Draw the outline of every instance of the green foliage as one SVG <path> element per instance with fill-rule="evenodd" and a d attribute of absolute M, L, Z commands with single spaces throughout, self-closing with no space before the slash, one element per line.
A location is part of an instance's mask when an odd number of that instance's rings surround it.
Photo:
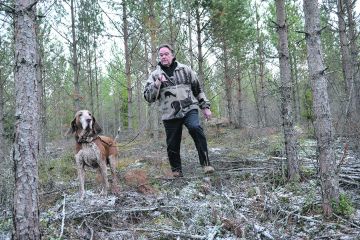
<path fill-rule="evenodd" d="M 254 187 L 250 188 L 247 190 L 247 197 L 255 197 L 257 194 L 256 188 Z"/>
<path fill-rule="evenodd" d="M 341 215 L 347 217 L 351 216 L 355 211 L 355 209 L 351 201 L 348 196 L 343 193 L 342 192 L 339 196 L 339 202 L 333 201 L 332 206 L 335 214 Z"/>
<path fill-rule="evenodd" d="M 40 183 L 44 185 L 51 184 L 57 181 L 65 182 L 69 182 L 73 180 L 77 177 L 77 173 L 75 165 L 74 157 L 74 153 L 70 151 L 65 154 L 59 158 L 51 160 L 47 159 L 41 159 L 39 166 L 39 175 Z"/>
<path fill-rule="evenodd" d="M 285 149 L 283 137 L 279 135 L 274 135 L 276 136 L 272 136 L 268 147 L 267 150 L 267 154 L 271 156 L 279 157 L 280 156 L 284 156 L 285 154 Z"/>
<path fill-rule="evenodd" d="M 300 174 L 303 179 L 308 179 L 316 177 L 316 173 L 317 174 L 315 169 L 314 168 L 304 167 L 302 166 L 300 169 Z"/>
<path fill-rule="evenodd" d="M 301 115 L 307 120 L 309 121 L 313 121 L 314 119 L 313 107 L 312 106 L 313 100 L 313 96 L 312 91 L 310 87 L 307 87 L 305 91 L 304 100 L 304 107 L 303 107 Z"/>
<path fill-rule="evenodd" d="M 6 218 L 8 219 L 0 219 L 0 232 L 6 232 L 11 231 L 13 224 L 12 219 L 10 218 Z"/>

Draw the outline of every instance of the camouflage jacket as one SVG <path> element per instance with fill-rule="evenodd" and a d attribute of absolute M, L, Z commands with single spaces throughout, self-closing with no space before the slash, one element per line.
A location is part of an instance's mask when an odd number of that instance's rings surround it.
<path fill-rule="evenodd" d="M 203 91 L 196 74 L 189 66 L 177 62 L 177 65 L 171 78 L 163 71 L 158 64 L 156 68 L 150 75 L 146 83 L 144 94 L 145 99 L 150 103 L 159 100 L 159 108 L 162 115 L 162 120 L 166 120 L 184 117 L 187 112 L 193 109 L 198 109 L 199 107 L 202 109 L 210 107 L 210 104 Z M 158 93 L 159 89 L 155 84 L 155 81 L 163 74 L 168 81 L 161 83 L 159 95 Z M 157 94 L 158 98 L 156 99 Z"/>

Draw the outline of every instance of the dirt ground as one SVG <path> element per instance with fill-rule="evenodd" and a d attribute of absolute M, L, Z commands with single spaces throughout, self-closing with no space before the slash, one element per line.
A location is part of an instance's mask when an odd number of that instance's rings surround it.
<path fill-rule="evenodd" d="M 119 144 L 120 156 L 117 168 L 121 191 L 104 197 L 99 194 L 99 184 L 93 170 L 86 171 L 86 197 L 83 202 L 78 199 L 78 187 L 72 148 L 72 139 L 51 145 L 48 149 L 48 158 L 42 161 L 40 168 L 40 180 L 41 184 L 40 197 L 41 229 L 44 239 L 305 239 L 360 239 L 359 190 L 356 179 L 341 178 L 341 204 L 332 218 L 323 219 L 321 209 L 321 199 L 316 160 L 316 142 L 303 133 L 299 135 L 299 154 L 302 165 L 301 181 L 297 183 L 286 182 L 286 161 L 284 157 L 281 131 L 271 128 L 252 128 L 240 129 L 206 127 L 209 149 L 209 158 L 217 172 L 205 176 L 199 164 L 196 149 L 189 134 L 184 130 L 181 154 L 183 162 L 184 177 L 174 179 L 170 175 L 163 133 L 156 139 L 140 137 L 131 142 L 132 136 L 123 139 Z M 343 172 L 357 162 L 350 149 L 347 153 Z M 344 153 L 342 141 L 338 140 L 336 149 L 338 158 Z M 7 229 L 0 224 L 0 232 Z"/>

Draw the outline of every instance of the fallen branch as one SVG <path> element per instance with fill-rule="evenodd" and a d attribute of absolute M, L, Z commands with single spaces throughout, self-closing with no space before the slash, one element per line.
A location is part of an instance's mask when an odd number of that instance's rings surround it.
<path fill-rule="evenodd" d="M 65 212 L 66 214 L 65 208 L 66 198 L 66 194 L 64 193 L 63 207 L 62 214 L 62 221 L 60 234 L 59 239 L 61 239 L 63 234 L 65 219 Z"/>
<path fill-rule="evenodd" d="M 207 239 L 207 237 L 206 236 L 196 235 L 187 234 L 186 232 L 179 231 L 171 229 L 172 230 L 162 229 L 152 229 L 140 228 L 136 228 L 133 230 L 141 232 L 160 233 L 169 236 L 181 237 L 187 239 Z"/>
<path fill-rule="evenodd" d="M 267 239 L 274 240 L 274 236 L 273 238 L 272 236 L 269 232 L 268 230 L 267 230 L 263 227 L 259 225 L 255 224 L 253 226 L 256 233 L 257 234 L 259 234 L 267 238 Z"/>
<path fill-rule="evenodd" d="M 339 173 L 341 170 L 341 164 L 342 166 L 345 161 L 346 157 L 348 153 L 348 149 L 349 145 L 347 142 L 344 147 L 343 155 L 342 156 L 338 164 L 337 165 L 336 173 Z"/>
<path fill-rule="evenodd" d="M 342 221 L 343 221 L 358 229 L 360 229 L 360 226 L 343 218 L 338 215 L 334 213 L 333 214 L 333 215 Z"/>
<path fill-rule="evenodd" d="M 218 234 L 220 229 L 221 229 L 221 226 L 215 226 L 210 232 L 206 238 L 207 240 L 211 240 L 215 239 L 216 235 Z"/>

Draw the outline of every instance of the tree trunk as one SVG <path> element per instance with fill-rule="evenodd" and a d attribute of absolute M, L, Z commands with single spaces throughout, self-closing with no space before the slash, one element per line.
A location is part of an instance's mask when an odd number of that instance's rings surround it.
<path fill-rule="evenodd" d="M 258 55 L 259 63 L 258 61 L 259 67 L 259 76 L 260 92 L 259 101 L 260 99 L 259 105 L 261 111 L 262 109 L 262 122 L 263 126 L 268 126 L 267 113 L 266 94 L 265 89 L 266 91 L 265 84 L 265 62 L 264 47 L 264 43 L 259 24 L 260 22 L 260 18 L 257 7 L 256 8 L 256 31 L 257 35 L 256 35 L 258 47 L 257 51 Z"/>
<path fill-rule="evenodd" d="M 156 25 L 155 12 L 154 7 L 155 9 L 155 4 L 153 0 L 149 0 L 149 20 L 150 36 L 151 56 L 151 68 L 153 69 L 156 67 L 157 63 L 156 58 L 157 60 L 157 48 L 156 44 L 157 40 L 157 32 L 158 30 Z M 149 118 L 152 124 L 150 124 L 150 129 L 151 133 L 150 135 L 156 139 L 158 139 L 159 135 L 159 115 L 158 111 L 149 111 Z M 156 104 L 158 103 L 153 103 Z"/>
<path fill-rule="evenodd" d="M 351 59 L 352 71 L 352 84 L 350 87 L 350 102 L 348 110 L 349 112 L 353 110 L 355 114 L 351 114 L 352 119 L 351 119 L 353 123 L 359 123 L 360 121 L 360 77 L 358 56 L 359 48 L 357 42 L 358 36 L 356 28 L 356 22 L 354 18 L 353 7 L 354 9 L 354 1 L 348 0 L 344 0 L 346 7 L 348 19 L 348 25 L 349 27 L 348 36 L 350 44 Z M 352 109 L 351 106 L 355 106 Z M 357 128 L 356 131 L 360 131 Z"/>
<path fill-rule="evenodd" d="M 322 204 L 324 215 L 329 218 L 333 212 L 332 202 L 338 202 L 339 198 L 339 186 L 338 177 L 336 171 L 336 165 L 335 156 L 333 148 L 334 138 L 333 134 L 334 130 L 332 125 L 331 116 L 328 93 L 327 92 L 327 80 L 325 76 L 325 69 L 323 60 L 320 36 L 321 32 L 320 27 L 320 14 L 317 0 L 304 0 L 303 4 L 305 19 L 305 27 L 307 47 L 307 53 L 308 69 L 313 95 L 313 103 L 314 121 L 315 133 L 317 140 L 317 144 L 319 153 L 320 177 L 322 196 Z"/>
<path fill-rule="evenodd" d="M 225 39 L 221 39 L 223 40 L 222 45 L 223 55 L 224 73 L 225 91 L 226 99 L 226 103 L 228 114 L 229 119 L 230 123 L 232 123 L 234 119 L 233 115 L 232 106 L 232 82 L 229 75 L 229 63 L 227 45 Z"/>
<path fill-rule="evenodd" d="M 301 114 L 301 107 L 300 92 L 298 76 L 298 72 L 297 59 L 296 53 L 295 51 L 292 55 L 290 50 L 289 48 L 289 60 L 291 72 L 291 80 L 294 87 L 293 88 L 292 94 L 293 100 L 293 106 L 294 110 L 293 113 L 294 119 L 294 123 L 300 122 L 301 118 L 300 116 Z"/>
<path fill-rule="evenodd" d="M 5 139 L 4 122 L 4 107 L 5 103 L 4 94 L 5 81 L 3 77 L 2 69 L 0 67 L 0 163 L 3 163 L 5 159 L 5 153 L 6 143 Z M 0 45 L 1 47 L 1 43 L 0 41 Z M 1 42 L 1 38 L 0 40 Z"/>
<path fill-rule="evenodd" d="M 340 44 L 340 48 L 342 63 L 342 69 L 345 82 L 345 89 L 348 96 L 352 85 L 352 73 L 351 58 L 350 54 L 349 49 L 348 39 L 346 33 L 345 12 L 344 0 L 338 0 L 337 5 L 338 27 Z"/>
<path fill-rule="evenodd" d="M 125 61 L 125 73 L 127 81 L 128 103 L 128 129 L 130 133 L 133 129 L 132 120 L 133 120 L 133 116 L 132 107 L 133 109 L 132 88 L 131 74 L 130 63 L 130 57 L 128 44 L 129 38 L 128 30 L 127 13 L 127 8 L 126 1 L 123 1 L 123 29 L 124 41 Z"/>
<path fill-rule="evenodd" d="M 99 82 L 98 77 L 97 56 L 97 47 L 96 43 L 97 39 L 96 33 L 94 31 L 94 55 L 95 73 L 95 85 L 96 103 L 96 112 L 95 110 L 96 116 L 98 116 L 100 115 L 99 98 Z"/>
<path fill-rule="evenodd" d="M 256 61 L 253 61 L 253 69 L 252 67 L 253 73 L 249 73 L 249 79 L 251 79 L 253 75 L 254 76 L 253 78 L 254 80 L 250 82 L 252 89 L 253 94 L 255 102 L 256 116 L 257 127 L 260 127 L 261 125 L 261 116 L 259 100 L 258 88 L 258 84 L 257 71 Z M 255 54 L 254 52 L 254 56 L 255 58 Z"/>
<path fill-rule="evenodd" d="M 300 177 L 299 172 L 299 164 L 297 150 L 297 140 L 295 134 L 293 122 L 292 99 L 292 89 L 291 72 L 289 60 L 288 37 L 288 27 L 286 21 L 285 0 L 276 0 L 277 28 L 278 26 L 279 43 L 278 48 L 280 67 L 280 75 L 281 83 L 280 87 L 281 99 L 281 109 L 285 142 L 285 149 L 288 165 L 288 179 L 291 181 L 299 181 Z"/>
<path fill-rule="evenodd" d="M 74 77 L 73 75 L 74 91 L 74 103 L 75 111 L 81 110 L 80 109 L 80 93 L 79 74 L 79 70 L 77 54 L 77 41 L 75 31 L 75 11 L 74 0 L 71 0 L 71 20 L 72 40 L 72 61 L 73 71 Z"/>
<path fill-rule="evenodd" d="M 241 72 L 240 57 L 237 57 L 236 66 L 236 76 L 238 85 L 237 86 L 237 99 L 238 103 L 237 110 L 238 108 L 237 115 L 236 128 L 243 128 L 244 124 L 243 119 L 243 111 L 242 92 L 242 81 Z"/>
<path fill-rule="evenodd" d="M 44 68 L 42 63 L 42 59 L 44 55 L 44 52 L 43 47 L 44 49 L 43 39 L 39 40 L 39 37 L 37 37 L 38 41 L 37 47 L 38 51 L 38 58 L 37 63 L 38 61 L 39 65 L 37 69 L 38 89 L 39 87 L 38 91 L 39 97 L 38 95 L 39 102 L 38 100 L 39 106 L 39 113 L 40 121 L 38 122 L 39 126 L 38 128 L 39 130 L 39 154 L 40 156 L 44 156 L 46 147 L 46 115 L 45 90 L 44 73 L 43 75 Z M 36 26 L 36 36 L 39 36 L 40 32 L 39 26 L 37 24 Z"/>
<path fill-rule="evenodd" d="M 202 51 L 202 44 L 203 46 L 202 39 L 202 34 L 201 17 L 200 12 L 198 6 L 196 9 L 196 29 L 197 43 L 198 55 L 197 53 L 198 63 L 198 78 L 200 82 L 200 83 L 204 83 L 204 72 L 203 67 L 204 59 Z"/>
<path fill-rule="evenodd" d="M 39 151 L 39 113 L 38 84 L 39 84 L 37 72 L 39 68 L 35 26 L 35 8 L 34 1 L 26 0 L 17 0 L 15 3 L 15 12 L 14 16 L 15 24 L 15 66 L 14 70 L 16 101 L 16 113 L 15 134 L 13 148 L 14 171 L 15 179 L 13 221 L 14 226 L 13 239 L 40 239 L 39 222 L 38 197 L 38 178 L 37 159 Z"/>
<path fill-rule="evenodd" d="M 348 23 L 348 38 L 350 46 L 351 57 L 352 73 L 352 80 L 349 93 L 348 102 L 346 113 L 348 124 L 346 125 L 349 129 L 349 135 L 352 139 L 354 152 L 359 156 L 360 154 L 360 143 L 359 139 L 360 125 L 360 91 L 360 78 L 358 54 L 359 53 L 358 40 L 358 34 L 356 28 L 356 21 L 354 15 L 354 7 L 356 0 L 344 0 L 345 5 L 346 7 Z"/>
<path fill-rule="evenodd" d="M 5 139 L 4 118 L 4 112 L 5 100 L 4 96 L 5 88 L 5 73 L 2 71 L 4 71 L 1 67 L 0 69 L 0 163 L 3 163 L 5 160 L 5 155 L 6 143 Z M 2 61 L 5 59 L 1 58 L 0 59 L 0 66 L 4 66 L 5 64 L 6 63 Z M 3 48 L 3 45 L 1 37 L 0 40 L 0 47 Z M 2 54 L 2 49 L 1 52 Z"/>
<path fill-rule="evenodd" d="M 192 37 L 192 31 L 191 14 L 191 4 L 188 3 L 187 10 L 187 20 L 188 28 L 189 50 L 189 56 L 190 66 L 193 70 L 194 65 L 193 62 L 194 62 L 193 58 L 193 54 Z"/>

